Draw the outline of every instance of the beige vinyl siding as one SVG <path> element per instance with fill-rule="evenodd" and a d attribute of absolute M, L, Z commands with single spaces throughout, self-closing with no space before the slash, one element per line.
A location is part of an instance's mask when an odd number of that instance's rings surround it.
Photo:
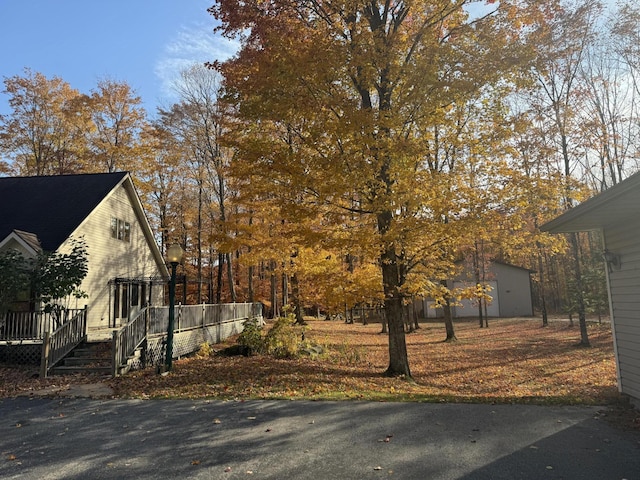
<path fill-rule="evenodd" d="M 635 398 L 640 400 L 640 275 L 640 222 L 635 219 L 622 225 L 605 229 L 605 241 L 608 251 L 621 255 L 621 265 L 619 269 L 612 268 L 609 274 L 614 321 L 613 322 L 621 391 Z"/>
<path fill-rule="evenodd" d="M 72 234 L 73 238 L 84 237 L 87 246 L 89 265 L 89 272 L 81 287 L 88 295 L 88 298 L 78 300 L 78 306 L 88 305 L 88 328 L 100 328 L 109 326 L 109 318 L 112 314 L 113 300 L 110 290 L 109 281 L 117 277 L 132 278 L 160 277 L 161 273 L 155 261 L 143 232 L 141 221 L 137 216 L 126 189 L 121 184 L 106 197 Z M 112 216 L 130 223 L 130 242 L 111 237 L 111 222 Z M 157 305 L 162 304 L 162 295 L 161 286 L 153 286 L 155 293 L 153 303 Z M 70 250 L 69 240 L 61 246 L 60 251 Z"/>
<path fill-rule="evenodd" d="M 33 258 L 34 255 L 33 252 L 27 250 L 23 245 L 23 244 L 18 241 L 14 238 L 11 238 L 3 247 L 1 251 L 15 250 L 19 252 L 25 258 Z"/>

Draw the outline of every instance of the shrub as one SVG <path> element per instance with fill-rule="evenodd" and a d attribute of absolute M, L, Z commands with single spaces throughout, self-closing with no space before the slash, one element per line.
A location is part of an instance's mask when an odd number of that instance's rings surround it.
<path fill-rule="evenodd" d="M 285 316 L 277 319 L 274 324 L 265 337 L 266 354 L 267 353 L 277 358 L 293 358 L 298 356 L 299 352 L 302 335 L 302 329 L 294 327 L 295 317 L 292 315 Z"/>
<path fill-rule="evenodd" d="M 262 327 L 256 318 L 246 320 L 243 324 L 244 328 L 238 337 L 237 342 L 240 345 L 246 347 L 248 354 L 261 353 L 265 350 L 265 341 L 262 332 Z"/>
<path fill-rule="evenodd" d="M 199 350 L 196 352 L 196 356 L 199 357 L 207 357 L 211 356 L 214 352 L 213 348 L 211 346 L 208 342 L 203 342 L 200 346 Z"/>
<path fill-rule="evenodd" d="M 343 364 L 352 365 L 356 365 L 360 363 L 364 356 L 363 348 L 355 346 L 343 341 L 343 344 L 337 345 L 335 350 L 337 362 Z"/>

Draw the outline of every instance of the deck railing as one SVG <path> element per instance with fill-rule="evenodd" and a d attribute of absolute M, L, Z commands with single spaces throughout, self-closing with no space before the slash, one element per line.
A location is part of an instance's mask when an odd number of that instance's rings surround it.
<path fill-rule="evenodd" d="M 135 351 L 146 338 L 148 329 L 149 315 L 149 308 L 147 307 L 140 311 L 137 316 L 120 329 L 113 332 L 112 347 L 112 372 L 113 376 L 117 376 L 117 371 L 121 365 L 126 364 L 127 360 Z"/>
<path fill-rule="evenodd" d="M 41 363 L 41 377 L 46 377 L 49 370 L 79 344 L 86 339 L 86 306 L 85 309 L 79 311 L 70 320 L 65 322 L 52 333 L 45 332 L 44 336 Z"/>
<path fill-rule="evenodd" d="M 262 316 L 262 303 L 230 303 L 226 304 L 178 305 L 175 308 L 175 333 L 195 328 L 215 325 L 223 322 L 258 317 Z M 161 307 L 149 307 L 149 318 L 150 322 L 149 329 L 149 334 L 162 334 L 167 332 L 168 324 L 168 307 L 165 306 Z"/>
<path fill-rule="evenodd" d="M 144 309 L 131 321 L 113 334 L 112 346 L 113 360 L 113 376 L 117 375 L 126 368 L 127 362 L 144 341 L 150 336 L 156 338 L 167 333 L 169 307 L 148 307 Z M 175 315 L 176 321 L 174 333 L 179 333 L 200 328 L 204 329 L 209 326 L 251 318 L 262 317 L 262 303 L 238 303 L 236 304 L 207 304 L 183 306 L 179 305 L 175 307 Z"/>
<path fill-rule="evenodd" d="M 42 342 L 45 337 L 45 332 L 55 329 L 63 325 L 83 311 L 85 309 L 68 309 L 61 312 L 61 318 L 58 318 L 50 312 L 39 311 L 23 312 L 16 312 L 10 311 L 0 316 L 0 341 L 9 342 L 19 342 L 30 341 L 36 343 Z"/>

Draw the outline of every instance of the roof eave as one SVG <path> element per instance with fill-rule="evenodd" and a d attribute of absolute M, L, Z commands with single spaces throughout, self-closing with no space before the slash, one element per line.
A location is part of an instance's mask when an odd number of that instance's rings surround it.
<path fill-rule="evenodd" d="M 622 182 L 574 207 L 552 220 L 542 225 L 539 229 L 544 232 L 557 233 L 568 233 L 586 231 L 603 230 L 605 223 L 594 214 L 605 208 L 614 200 L 630 192 L 637 192 L 640 188 L 640 171 Z M 592 215 L 591 219 L 588 215 Z"/>

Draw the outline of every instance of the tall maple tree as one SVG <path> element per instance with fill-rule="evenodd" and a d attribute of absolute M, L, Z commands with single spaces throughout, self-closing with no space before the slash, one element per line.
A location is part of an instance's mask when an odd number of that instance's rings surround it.
<path fill-rule="evenodd" d="M 0 152 L 4 153 L 9 161 L 7 170 L 14 174 L 25 175 L 56 175 L 76 173 L 82 168 L 79 162 L 82 149 L 81 132 L 87 128 L 88 119 L 82 115 L 77 100 L 80 93 L 59 77 L 48 78 L 40 73 L 25 68 L 24 75 L 5 78 L 4 83 L 12 113 L 5 116 L 0 116 Z"/>
<path fill-rule="evenodd" d="M 85 113 L 91 120 L 91 128 L 85 132 L 86 151 L 85 156 L 85 171 L 92 172 L 138 171 L 141 155 L 140 134 L 146 126 L 146 111 L 141 107 L 142 100 L 127 83 L 106 78 L 99 81 L 96 88 L 88 95 L 82 95 L 79 100 Z"/>
<path fill-rule="evenodd" d="M 452 1 L 364 1 L 276 0 L 271 2 L 222 0 L 209 10 L 221 23 L 220 31 L 229 36 L 242 38 L 242 48 L 234 58 L 214 66 L 223 72 L 228 99 L 237 106 L 239 117 L 251 124 L 253 141 L 241 144 L 242 154 L 265 181 L 286 185 L 296 192 L 288 198 L 321 206 L 337 218 L 351 212 L 371 218 L 361 223 L 368 234 L 359 237 L 377 248 L 389 333 L 389 364 L 386 374 L 411 376 L 407 354 L 402 310 L 409 265 L 407 252 L 422 252 L 425 261 L 413 264 L 448 263 L 450 259 L 438 254 L 439 237 L 452 229 L 433 229 L 433 207 L 441 200 L 430 192 L 438 192 L 442 178 L 427 174 L 425 145 L 418 126 L 427 125 L 440 107 L 456 102 L 459 92 L 480 91 L 499 81 L 510 83 L 520 61 L 525 61 L 526 26 L 542 20 L 548 9 L 537 2 L 499 2 L 485 17 L 470 17 L 468 7 L 486 2 Z M 264 135 L 266 124 L 274 124 L 290 134 L 287 142 Z"/>

